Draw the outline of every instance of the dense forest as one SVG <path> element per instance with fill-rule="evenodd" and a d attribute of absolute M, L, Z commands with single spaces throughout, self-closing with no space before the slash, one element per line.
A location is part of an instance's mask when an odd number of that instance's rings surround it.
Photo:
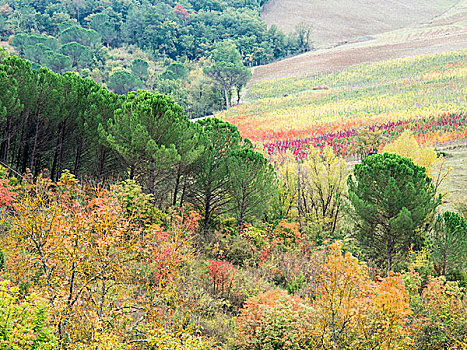
<path fill-rule="evenodd" d="M 291 349 L 465 349 L 467 344 L 467 265 L 467 203 L 447 201 L 446 188 L 450 173 L 444 157 L 429 147 L 421 147 L 409 130 L 376 154 L 368 140 L 379 135 L 362 133 L 360 146 L 361 162 L 352 169 L 330 147 L 310 148 L 298 159 L 290 152 L 269 152 L 242 137 L 235 126 L 214 117 L 191 121 L 170 97 L 142 90 L 119 95 L 73 71 L 60 74 L 2 51 L 0 69 L 0 154 L 2 165 L 0 172 L 0 349 L 74 349 L 78 350 L 131 349 Z M 212 55 L 224 56 L 235 44 L 227 42 L 223 51 L 216 47 Z M 205 73 L 216 75 L 215 63 Z"/>
<path fill-rule="evenodd" d="M 310 37 L 310 28 L 302 25 L 292 34 L 287 36 L 274 27 L 268 29 L 266 24 L 259 16 L 264 1 L 252 0 L 225 1 L 221 0 L 146 1 L 132 0 L 46 0 L 42 1 L 0 0 L 0 37 L 18 55 L 32 62 L 33 68 L 46 67 L 57 73 L 72 71 L 106 85 L 115 93 L 124 94 L 139 88 L 168 95 L 183 107 L 190 117 L 200 117 L 229 106 L 232 99 L 238 102 L 241 89 L 249 78 L 247 74 L 226 85 L 223 78 L 207 72 L 216 63 L 227 61 L 240 68 L 263 64 L 294 54 L 307 51 L 311 48 Z M 232 52 L 229 58 L 216 56 L 214 50 L 230 47 Z"/>

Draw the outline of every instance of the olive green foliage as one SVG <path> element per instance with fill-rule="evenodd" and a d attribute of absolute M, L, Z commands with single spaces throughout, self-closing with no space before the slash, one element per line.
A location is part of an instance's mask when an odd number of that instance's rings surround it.
<path fill-rule="evenodd" d="M 464 218 L 455 212 L 447 211 L 438 216 L 435 224 L 433 238 L 433 254 L 436 262 L 441 274 L 445 275 L 451 272 L 462 271 L 462 269 L 466 267 L 467 257 L 467 224 Z"/>
<path fill-rule="evenodd" d="M 141 59 L 135 59 L 132 64 L 131 68 L 132 72 L 137 78 L 141 79 L 147 76 L 149 64 L 145 61 Z"/>
<path fill-rule="evenodd" d="M 189 104 L 185 95 L 190 93 L 186 86 L 189 71 L 204 66 L 203 59 L 211 55 L 213 48 L 228 38 L 235 44 L 241 54 L 240 59 L 248 66 L 263 64 L 303 51 L 303 38 L 310 33 L 299 28 L 296 33 L 287 36 L 275 27 L 269 28 L 260 17 L 260 11 L 263 1 L 185 0 L 178 2 L 172 0 L 152 1 L 127 0 L 119 1 L 69 0 L 31 1 L 0 1 L 0 38 L 11 38 L 11 44 L 21 57 L 31 60 L 36 68 L 45 66 L 59 73 L 73 70 L 116 88 L 113 92 L 124 93 L 137 88 L 143 88 L 168 94 L 186 108 Z M 110 82 L 112 72 L 117 69 L 131 71 L 142 83 L 131 83 L 126 87 L 115 86 L 115 78 Z M 204 116 L 222 108 L 216 96 L 206 94 L 201 97 L 203 103 L 211 106 L 206 109 L 195 109 L 188 114 L 194 117 Z M 158 86 L 166 80 L 176 80 L 176 84 L 162 89 Z M 151 63 L 149 72 L 143 61 Z M 236 85 L 238 93 L 243 83 Z M 167 66 L 166 59 L 174 62 Z"/>
<path fill-rule="evenodd" d="M 177 105 L 169 98 L 163 95 L 152 94 L 142 90 L 130 93 L 127 99 L 123 104 L 121 108 L 116 111 L 113 119 L 108 125 L 108 132 L 104 133 L 109 143 L 123 156 L 131 170 L 131 175 L 141 176 L 140 181 L 147 183 L 147 188 L 153 194 L 163 189 L 159 186 L 166 187 L 166 184 L 161 184 L 181 157 L 177 149 L 176 144 L 184 132 L 183 126 L 188 127 L 188 119 L 184 116 L 182 108 Z"/>
<path fill-rule="evenodd" d="M 119 157 L 109 146 L 98 139 L 98 124 L 112 117 L 119 98 L 89 79 L 83 79 L 73 73 L 57 74 L 45 68 L 38 71 L 32 69 L 31 63 L 14 56 L 8 56 L 2 59 L 0 66 L 0 82 L 3 92 L 0 98 L 0 131 L 3 136 L 0 143 L 1 162 L 22 173 L 28 168 L 36 174 L 45 168 L 49 169 L 51 178 L 56 179 L 66 166 L 76 174 L 96 175 L 100 178 L 118 173 L 121 169 Z"/>
<path fill-rule="evenodd" d="M 204 214 L 204 230 L 207 231 L 211 224 L 212 219 L 215 214 L 225 212 L 231 202 L 229 195 L 229 182 L 228 160 L 231 156 L 232 152 L 240 148 L 240 143 L 242 139 L 237 129 L 234 125 L 224 122 L 215 118 L 207 118 L 197 122 L 201 127 L 207 139 L 207 143 L 197 162 L 196 166 L 197 170 L 194 176 L 194 180 L 193 187 L 190 194 L 190 201 Z"/>
<path fill-rule="evenodd" d="M 161 78 L 166 79 L 184 79 L 188 78 L 189 70 L 183 63 L 179 62 L 174 62 L 169 65 L 165 71 L 161 76 Z"/>
<path fill-rule="evenodd" d="M 432 180 L 427 176 L 424 168 L 415 165 L 410 159 L 394 154 L 385 153 L 370 156 L 363 159 L 361 164 L 355 166 L 354 175 L 348 177 L 349 199 L 354 209 L 358 230 L 357 239 L 366 250 L 368 255 L 378 263 L 380 267 L 386 267 L 388 272 L 392 270 L 394 261 L 405 254 L 412 245 L 414 249 L 420 249 L 424 241 L 423 225 L 440 203 L 440 199 L 436 197 Z"/>
<path fill-rule="evenodd" d="M 110 75 L 108 83 L 109 88 L 113 91 L 118 94 L 126 94 L 131 91 L 134 91 L 138 89 L 143 87 L 142 82 L 131 73 L 127 71 L 123 70 L 117 70 Z"/>
<path fill-rule="evenodd" d="M 216 82 L 218 83 L 224 93 L 225 101 L 227 108 L 229 108 L 231 103 L 230 92 L 235 87 L 239 92 L 243 86 L 245 86 L 251 76 L 251 72 L 244 66 L 239 52 L 233 42 L 222 42 L 216 46 L 212 54 L 213 65 L 204 69 L 205 74 L 210 77 Z"/>
<path fill-rule="evenodd" d="M 274 170 L 272 166 L 262 154 L 248 147 L 244 147 L 240 149 L 233 151 L 228 164 L 228 169 L 231 178 L 229 191 L 232 198 L 233 214 L 234 212 L 240 232 L 243 228 L 245 221 L 251 222 L 253 218 L 261 219 L 265 211 L 269 207 L 277 189 L 276 179 Z"/>
<path fill-rule="evenodd" d="M 46 303 L 36 296 L 32 295 L 24 299 L 21 295 L 19 288 L 11 285 L 10 281 L 0 281 L 0 348 L 12 350 L 50 350 L 55 349 L 57 345 L 57 341 L 54 334 L 54 328 L 50 324 L 48 320 L 48 309 Z"/>

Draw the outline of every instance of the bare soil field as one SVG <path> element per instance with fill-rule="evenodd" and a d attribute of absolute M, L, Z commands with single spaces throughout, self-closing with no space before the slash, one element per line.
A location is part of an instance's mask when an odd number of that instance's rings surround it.
<path fill-rule="evenodd" d="M 467 48 L 467 0 L 463 0 L 452 7 L 448 11 L 433 19 L 428 23 L 375 35 L 371 40 L 344 44 L 332 48 L 313 51 L 264 66 L 255 67 L 249 87 L 259 81 L 294 76 L 313 75 L 338 71 L 352 65 L 424 54 L 431 54 Z M 280 0 L 272 0 L 272 4 Z M 347 7 L 347 1 L 343 2 Z"/>
<path fill-rule="evenodd" d="M 262 18 L 270 25 L 275 25 L 286 32 L 292 32 L 299 23 L 306 23 L 313 27 L 313 40 L 318 48 L 328 48 L 343 42 L 351 42 L 366 37 L 390 31 L 424 24 L 441 15 L 459 3 L 460 0 L 347 0 L 270 0 L 263 8 Z"/>

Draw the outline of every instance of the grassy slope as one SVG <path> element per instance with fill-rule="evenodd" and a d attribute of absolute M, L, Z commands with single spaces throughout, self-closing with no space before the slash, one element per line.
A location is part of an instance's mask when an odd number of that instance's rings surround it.
<path fill-rule="evenodd" d="M 466 88 L 467 72 L 467 49 L 447 54 L 423 56 L 350 67 L 342 72 L 309 77 L 291 77 L 260 82 L 251 87 L 247 95 L 250 103 L 229 110 L 219 115 L 234 123 L 249 137 L 256 141 L 273 132 L 296 131 L 297 136 L 306 137 L 307 129 L 313 125 L 322 125 L 326 123 L 341 123 L 352 120 L 364 124 L 391 120 L 412 119 L 436 115 L 442 113 L 461 113 L 467 110 Z M 313 90 L 320 86 L 326 86 L 329 90 Z"/>
<path fill-rule="evenodd" d="M 467 145 L 464 145 L 463 147 L 451 149 L 443 150 L 447 157 L 446 159 L 448 164 L 452 170 L 448 184 L 450 194 L 449 201 L 462 200 L 467 200 Z"/>
<path fill-rule="evenodd" d="M 381 124 L 388 121 L 409 120 L 417 121 L 444 113 L 465 113 L 467 109 L 467 49 L 461 51 L 365 64 L 350 67 L 341 72 L 305 77 L 290 77 L 258 82 L 249 89 L 247 97 L 249 103 L 231 109 L 218 115 L 237 125 L 243 135 L 257 142 L 267 143 L 282 140 L 302 139 L 309 136 L 314 127 L 327 129 L 331 126 L 338 130 L 345 130 Z M 447 151 L 453 156 L 447 159 L 453 169 L 451 191 L 457 196 L 467 194 L 467 174 L 466 170 L 467 152 L 465 148 Z M 444 147 L 442 138 L 435 140 L 435 144 Z M 319 86 L 328 88 L 328 90 L 313 90 Z"/>

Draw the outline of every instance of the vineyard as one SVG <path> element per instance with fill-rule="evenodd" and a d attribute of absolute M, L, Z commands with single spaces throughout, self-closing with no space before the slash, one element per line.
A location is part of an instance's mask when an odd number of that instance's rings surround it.
<path fill-rule="evenodd" d="M 251 87 L 247 94 L 248 102 L 222 113 L 221 117 L 225 120 L 237 125 L 242 135 L 256 143 L 261 144 L 271 153 L 278 151 L 291 150 L 299 157 L 305 155 L 310 146 L 318 147 L 331 146 L 337 154 L 347 157 L 354 155 L 356 138 L 363 132 L 376 132 L 381 135 L 379 147 L 392 140 L 403 131 L 407 129 L 412 130 L 421 144 L 432 145 L 450 143 L 463 140 L 467 135 L 466 123 L 467 119 L 467 49 L 443 54 L 421 56 L 350 67 L 342 72 L 312 77 L 295 77 L 264 81 L 258 83 Z"/>

